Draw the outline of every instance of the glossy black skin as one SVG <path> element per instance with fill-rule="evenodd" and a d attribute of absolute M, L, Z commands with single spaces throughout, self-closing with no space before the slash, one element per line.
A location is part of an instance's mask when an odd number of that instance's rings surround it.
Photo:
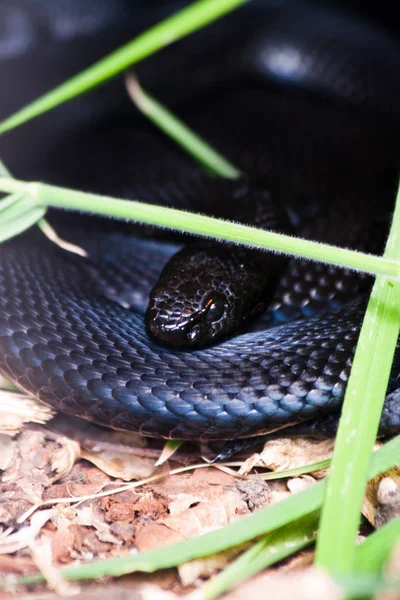
<path fill-rule="evenodd" d="M 185 349 L 207 347 L 242 331 L 244 327 L 264 312 L 274 293 L 278 282 L 287 267 L 287 258 L 271 253 L 249 249 L 242 246 L 205 240 L 190 243 L 172 257 L 164 268 L 156 285 L 152 290 L 145 320 L 147 333 L 152 340 L 167 346 Z M 219 214 L 223 216 L 229 209 L 231 220 L 239 216 L 242 223 L 283 233 L 292 233 L 292 228 L 285 207 L 273 199 L 270 193 L 245 180 L 223 186 L 224 197 L 218 198 Z"/>
<path fill-rule="evenodd" d="M 59 250 L 34 231 L 20 236 L 0 248 L 0 370 L 21 388 L 61 410 L 104 425 L 157 437 L 196 440 L 244 439 L 306 422 L 313 423 L 340 412 L 366 301 L 364 292 L 371 284 L 364 278 L 332 268 L 292 259 L 277 286 L 266 317 L 268 328 L 273 320 L 284 324 L 268 329 L 264 321 L 253 326 L 253 330 L 207 348 L 188 351 L 166 348 L 149 340 L 144 329 L 143 308 L 162 268 L 177 248 L 135 238 L 129 228 L 98 220 L 60 214 L 55 221 L 62 236 L 89 249 L 89 261 Z M 281 206 L 289 206 L 305 237 L 381 253 L 385 236 L 380 234 L 392 211 L 399 161 L 398 137 L 400 52 L 397 38 L 348 16 L 327 11 L 317 3 L 253 1 L 249 6 L 139 66 L 144 85 L 165 100 L 240 168 Z M 133 111 L 120 80 L 114 82 L 126 102 L 124 111 L 114 97 L 88 96 L 54 113 L 44 138 L 37 134 L 36 121 L 22 129 L 27 144 L 12 146 L 13 132 L 0 150 L 15 175 L 214 214 L 213 196 L 196 193 L 204 186 L 204 173 L 162 136 L 150 135 L 150 126 Z M 379 432 L 388 434 L 400 432 L 399 358 L 396 354 Z M 37 59 L 36 69 L 44 73 L 41 55 L 53 58 L 52 42 L 68 62 L 67 46 L 46 38 L 43 55 L 36 54 L 32 45 L 21 59 L 29 62 L 18 80 L 18 90 L 27 90 L 20 83 L 34 74 L 29 61 Z M 5 86 L 0 99 L 3 112 L 12 112 L 3 105 L 11 86 Z M 208 315 L 221 310 L 207 295 Z M 30 1 L 11 0 L 33 15 Z M 227 85 L 238 74 L 241 85 Z M 77 29 L 71 36 L 82 40 Z M 221 216 L 242 220 L 224 212 Z M 10 59 L 12 75 L 16 63 Z"/>

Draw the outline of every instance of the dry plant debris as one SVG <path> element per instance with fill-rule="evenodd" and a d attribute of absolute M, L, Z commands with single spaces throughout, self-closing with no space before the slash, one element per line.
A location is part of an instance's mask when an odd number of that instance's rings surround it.
<path fill-rule="evenodd" d="M 160 548 L 219 528 L 269 504 L 277 502 L 313 483 L 327 471 L 265 482 L 261 476 L 266 468 L 279 470 L 297 467 L 329 457 L 333 447 L 332 441 L 274 439 L 267 442 L 263 450 L 245 461 L 239 471 L 203 464 L 198 469 L 200 458 L 181 448 L 160 466 L 155 467 L 163 449 L 136 435 L 109 431 L 59 415 L 46 425 L 21 423 L 0 436 L 0 576 L 25 575 L 41 569 L 49 585 L 58 595 L 100 598 L 104 590 L 89 582 L 77 585 L 63 581 L 57 567 Z M 185 595 L 194 600 L 199 597 L 199 585 L 222 569 L 248 545 L 151 575 L 136 574 L 119 579 L 115 597 L 173 599 Z M 308 568 L 312 561 L 312 551 L 307 551 L 254 578 L 226 596 L 234 600 L 246 596 L 259 597 L 268 584 L 269 597 L 274 598 L 274 589 L 280 590 L 279 598 L 341 598 L 333 583 L 320 573 Z M 370 484 L 363 511 L 373 525 L 380 525 L 399 513 L 398 473 L 394 471 Z M 31 599 L 56 597 L 42 586 L 36 586 L 35 592 L 17 596 Z M 310 580 L 309 595 L 300 596 L 300 591 Z"/>

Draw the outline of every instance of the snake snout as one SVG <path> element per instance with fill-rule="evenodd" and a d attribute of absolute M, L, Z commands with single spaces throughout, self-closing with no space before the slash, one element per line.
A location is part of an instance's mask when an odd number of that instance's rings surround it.
<path fill-rule="evenodd" d="M 160 308 L 160 301 L 157 296 L 151 297 L 145 320 L 148 337 L 157 343 L 171 347 L 186 349 L 204 347 L 212 342 L 218 327 L 218 323 L 224 315 L 225 307 L 225 302 L 221 294 L 206 294 L 202 301 L 190 307 L 180 302 L 176 302 L 166 308 Z"/>
<path fill-rule="evenodd" d="M 186 328 L 177 326 L 173 327 L 169 326 L 168 324 L 156 319 L 150 319 L 147 323 L 147 333 L 149 338 L 153 341 L 157 343 L 168 347 L 183 348 L 187 345 L 188 336 L 187 335 Z"/>

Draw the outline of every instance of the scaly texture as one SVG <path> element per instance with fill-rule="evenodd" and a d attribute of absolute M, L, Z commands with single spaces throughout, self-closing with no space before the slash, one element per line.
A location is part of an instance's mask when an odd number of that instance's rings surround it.
<path fill-rule="evenodd" d="M 62 410 L 108 426 L 136 430 L 151 436 L 203 440 L 244 438 L 309 421 L 337 416 L 341 405 L 365 304 L 363 293 L 370 287 L 368 279 L 338 269 L 294 260 L 283 273 L 266 316 L 249 332 L 204 350 L 186 351 L 164 349 L 150 341 L 145 334 L 143 314 L 147 296 L 174 247 L 135 238 L 128 228 L 95 219 L 89 225 L 83 217 L 61 215 L 56 224 L 61 235 L 89 249 L 89 262 L 67 254 L 31 232 L 0 247 L 0 370 L 22 388 Z M 284 2 L 274 9 L 276 36 L 267 35 L 262 22 L 271 23 L 270 12 L 257 3 L 260 18 L 255 37 L 248 26 L 234 53 L 204 64 L 195 75 L 195 91 L 202 89 L 201 103 L 178 101 L 180 113 L 244 172 L 264 186 L 279 205 L 287 207 L 298 232 L 307 237 L 370 251 L 380 251 L 390 213 L 399 163 L 396 130 L 399 115 L 381 93 L 381 65 L 398 64 L 398 42 L 383 32 L 316 8 L 314 13 L 305 3 L 300 21 Z M 111 109 L 106 119 L 89 123 L 87 128 L 70 129 L 70 139 L 61 136 L 39 173 L 52 182 L 214 214 L 216 195 L 203 193 L 206 178 L 199 168 L 137 117 L 120 117 Z M 400 430 L 399 365 L 396 359 L 381 424 L 382 434 Z M 380 53 L 365 77 L 364 60 L 370 47 Z M 230 196 L 219 199 L 218 214 L 228 215 Z M 330 101 L 327 97 L 331 72 L 337 73 Z M 391 69 L 390 89 L 396 88 L 398 69 Z M 288 89 L 286 83 L 306 87 L 306 93 Z M 356 60 L 348 48 L 359 42 Z M 241 31 L 241 18 L 236 17 L 234 32 Z M 271 83 L 271 75 L 284 83 L 283 87 Z M 350 31 L 352 43 L 342 43 Z M 285 323 L 267 329 L 265 324 Z"/>

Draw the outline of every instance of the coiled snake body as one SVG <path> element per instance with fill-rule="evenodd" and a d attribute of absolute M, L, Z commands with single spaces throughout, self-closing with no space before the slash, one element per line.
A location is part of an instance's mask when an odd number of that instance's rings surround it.
<path fill-rule="evenodd" d="M 321 427 L 340 411 L 370 284 L 367 278 L 337 269 L 298 260 L 279 262 L 279 281 L 270 294 L 269 309 L 250 329 L 202 349 L 167 348 L 147 338 L 143 317 L 149 293 L 167 259 L 177 250 L 176 244 L 147 239 L 127 226 L 84 217 L 52 215 L 62 235 L 88 249 L 89 261 L 57 248 L 33 230 L 3 245 L 0 250 L 0 371 L 19 386 L 61 410 L 110 427 L 133 430 L 154 437 L 200 440 L 245 438 L 306 422 Z M 386 32 L 319 9 L 309 42 L 305 4 L 302 23 L 296 27 L 286 11 L 270 32 L 248 35 L 235 73 L 228 60 L 220 60 L 226 81 L 215 86 L 215 69 L 208 69 L 214 85 L 201 87 L 201 95 L 177 107 L 185 119 L 238 165 L 280 207 L 288 208 L 295 231 L 306 237 L 375 252 L 382 250 L 397 179 L 398 153 L 392 132 L 397 128 L 397 114 L 377 95 L 383 65 L 396 64 L 397 41 Z M 118 195 L 236 218 L 239 211 L 227 190 L 244 184 L 213 180 L 141 120 L 110 116 L 103 128 L 92 126 L 59 146 L 59 156 L 48 170 L 55 182 Z M 399 365 L 396 358 L 381 423 L 381 434 L 400 430 Z M 375 58 L 377 78 L 367 69 L 361 76 L 342 47 L 371 47 L 371 39 L 375 46 L 368 56 Z M 334 90 L 329 98 L 325 86 L 329 69 L 336 71 Z M 310 89 L 300 90 L 286 86 L 287 81 L 304 83 Z M 318 66 L 318 50 L 325 61 L 325 70 Z M 277 84 L 270 75 L 286 80 Z M 243 203 L 245 218 L 250 204 Z M 397 78 L 390 72 L 392 88 Z M 239 325 L 250 327 L 244 317 Z M 341 71 L 340 63 L 351 66 Z"/>

